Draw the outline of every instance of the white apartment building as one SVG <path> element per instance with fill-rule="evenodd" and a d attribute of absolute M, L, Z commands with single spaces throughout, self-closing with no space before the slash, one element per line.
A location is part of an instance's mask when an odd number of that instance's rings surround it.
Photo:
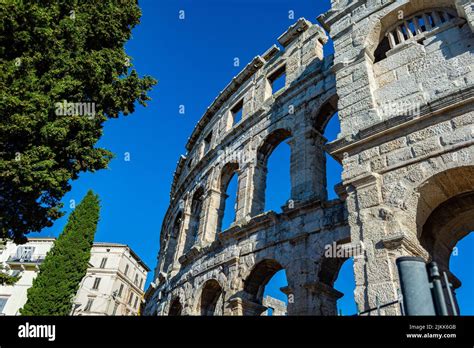
<path fill-rule="evenodd" d="M 3 271 L 15 276 L 20 276 L 20 279 L 13 285 L 0 285 L 0 315 L 20 315 L 19 311 L 27 301 L 27 291 L 32 285 L 33 279 L 36 277 L 39 270 L 39 266 L 43 261 L 47 253 L 53 246 L 55 238 L 29 238 L 27 244 L 19 245 L 9 241 L 5 244 L 0 244 L 0 263 L 3 267 Z"/>
<path fill-rule="evenodd" d="M 112 243 L 94 243 L 86 276 L 82 280 L 80 287 L 74 301 L 72 315 L 137 315 L 144 295 L 144 287 L 149 269 L 133 251 L 128 245 Z"/>
<path fill-rule="evenodd" d="M 129 246 L 122 244 L 95 242 L 91 250 L 91 257 L 86 275 L 82 280 L 78 291 L 73 301 L 72 315 L 138 315 L 144 292 L 145 282 L 149 269 Z M 27 301 L 27 289 L 32 286 L 33 279 L 37 276 L 40 265 L 55 242 L 55 238 L 29 238 L 27 244 L 17 245 L 9 241 L 4 245 L 0 245 L 0 263 L 4 267 L 3 271 L 21 277 L 14 285 L 6 285 L 0 286 L 0 315 L 20 315 L 19 311 Z"/>

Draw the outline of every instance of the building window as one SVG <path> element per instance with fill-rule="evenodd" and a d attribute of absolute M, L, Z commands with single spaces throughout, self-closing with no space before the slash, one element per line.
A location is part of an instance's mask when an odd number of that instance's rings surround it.
<path fill-rule="evenodd" d="M 138 286 L 138 274 L 135 274 L 134 284 Z"/>
<path fill-rule="evenodd" d="M 107 260 L 107 258 L 105 257 L 103 258 L 102 258 L 100 266 L 100 268 L 103 268 L 101 269 L 105 268 Z"/>
<path fill-rule="evenodd" d="M 99 283 L 100 285 L 101 278 L 97 277 L 96 279 L 95 277 L 94 283 L 92 288 L 93 290 L 97 290 L 99 287 Z"/>
<path fill-rule="evenodd" d="M 232 124 L 235 125 L 241 121 L 243 113 L 243 99 L 241 99 L 231 110 L 232 120 Z"/>
<path fill-rule="evenodd" d="M 19 246 L 16 253 L 16 258 L 20 261 L 22 262 L 27 261 L 31 261 L 35 247 L 31 246 Z"/>
<path fill-rule="evenodd" d="M 135 297 L 134 306 L 135 309 L 137 309 L 138 299 L 138 297 Z"/>
<path fill-rule="evenodd" d="M 204 154 L 208 152 L 211 146 L 212 138 L 212 131 L 205 137 L 204 142 Z"/>
<path fill-rule="evenodd" d="M 93 304 L 94 299 L 93 298 L 89 298 L 84 310 L 86 312 L 90 312 Z"/>
<path fill-rule="evenodd" d="M 457 16 L 455 12 L 449 9 L 436 9 L 432 10 L 425 10 L 414 15 L 408 17 L 398 22 L 389 30 L 385 34 L 374 53 L 374 64 L 386 58 L 389 51 L 402 45 L 407 42 L 417 42 L 422 43 L 428 33 L 440 28 L 447 28 L 456 22 Z"/>
<path fill-rule="evenodd" d="M 133 293 L 130 293 L 130 295 L 127 303 L 129 304 L 127 305 L 131 305 L 133 298 Z"/>
<path fill-rule="evenodd" d="M 143 278 L 140 279 L 140 283 L 139 287 L 142 288 L 143 282 Z"/>
<path fill-rule="evenodd" d="M 271 94 L 274 94 L 285 87 L 286 83 L 286 68 L 287 67 L 283 66 L 279 68 L 279 69 L 269 76 L 268 81 L 271 87 Z"/>
<path fill-rule="evenodd" d="M 219 207 L 217 211 L 217 221 L 216 232 L 220 232 L 224 229 L 228 229 L 235 220 L 238 203 L 238 171 L 239 167 L 237 163 L 233 162 L 228 162 L 222 169 L 220 177 L 220 185 L 218 186 L 219 192 L 218 200 L 216 202 L 217 206 Z"/>
<path fill-rule="evenodd" d="M 204 191 L 202 187 L 199 187 L 195 192 L 192 197 L 191 210 L 191 216 L 189 222 L 184 249 L 184 252 L 188 252 L 198 239 L 199 228 L 203 202 L 204 196 Z"/>
<path fill-rule="evenodd" d="M 129 267 L 128 263 L 125 268 L 124 274 L 126 275 L 124 276 L 127 276 L 129 268 Z"/>
<path fill-rule="evenodd" d="M 0 297 L 0 313 L 3 313 L 3 311 L 5 307 L 8 300 L 8 297 Z"/>
<path fill-rule="evenodd" d="M 119 305 L 120 304 L 116 302 L 113 309 L 112 315 L 115 316 L 117 312 Z"/>
<path fill-rule="evenodd" d="M 121 297 L 122 295 L 123 290 L 124 286 L 124 284 L 120 284 L 120 287 L 118 293 L 118 297 Z"/>

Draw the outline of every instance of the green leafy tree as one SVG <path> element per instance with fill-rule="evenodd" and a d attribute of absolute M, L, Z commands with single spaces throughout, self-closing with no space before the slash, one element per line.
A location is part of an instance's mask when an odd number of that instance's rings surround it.
<path fill-rule="evenodd" d="M 4 268 L 1 264 L 0 266 L 0 285 L 12 285 L 16 283 L 18 281 L 19 277 L 17 276 L 12 276 L 7 273 L 4 270 Z"/>
<path fill-rule="evenodd" d="M 41 265 L 38 276 L 34 279 L 32 287 L 28 291 L 27 295 L 28 299 L 25 305 L 20 311 L 22 315 L 69 315 L 72 308 L 72 300 L 77 292 L 82 278 L 86 275 L 95 233 L 99 217 L 99 200 L 97 195 L 90 190 L 82 201 L 70 215 L 64 230 L 58 238 Z"/>
<path fill-rule="evenodd" d="M 0 285 L 12 285 L 16 283 L 17 280 L 18 282 L 19 277 L 10 275 L 5 271 L 5 267 L 1 264 L 0 265 Z M 5 249 L 7 240 L 3 239 L 0 239 L 0 251 L 4 249 Z"/>
<path fill-rule="evenodd" d="M 113 155 L 108 150 L 94 146 L 102 135 L 104 122 L 109 118 L 114 118 L 134 112 L 136 104 L 146 105 L 147 93 L 157 81 L 148 76 L 139 77 L 124 50 L 124 45 L 131 36 L 131 31 L 139 22 L 142 13 L 135 0 L 1 0 L 0 6 L 0 238 L 11 237 L 18 243 L 25 242 L 25 234 L 51 226 L 54 221 L 63 215 L 61 199 L 71 188 L 71 180 L 77 179 L 80 172 L 94 171 L 106 168 Z"/>

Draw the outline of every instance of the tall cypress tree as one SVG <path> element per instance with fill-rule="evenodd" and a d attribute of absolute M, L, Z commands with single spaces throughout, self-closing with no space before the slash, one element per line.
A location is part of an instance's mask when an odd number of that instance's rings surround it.
<path fill-rule="evenodd" d="M 78 289 L 80 281 L 86 274 L 91 253 L 91 249 L 93 242 L 99 217 L 99 197 L 90 190 L 71 214 L 65 228 L 46 257 L 40 268 L 39 274 L 28 291 L 28 301 L 20 311 L 22 315 L 69 315 L 72 308 L 72 300 Z"/>

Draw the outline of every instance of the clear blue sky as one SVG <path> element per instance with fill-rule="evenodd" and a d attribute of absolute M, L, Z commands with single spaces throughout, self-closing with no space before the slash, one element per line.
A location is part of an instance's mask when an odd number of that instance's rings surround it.
<path fill-rule="evenodd" d="M 90 188 L 97 192 L 102 200 L 101 218 L 95 240 L 129 244 L 153 271 L 155 265 L 162 219 L 167 209 L 172 176 L 179 156 L 185 153 L 184 145 L 198 120 L 217 95 L 244 66 L 255 56 L 262 53 L 277 42 L 276 38 L 301 16 L 315 23 L 317 15 L 330 8 L 330 0 L 228 0 L 222 1 L 140 0 L 143 13 L 141 23 L 133 32 L 133 37 L 125 47 L 140 75 L 149 74 L 159 81 L 151 93 L 152 100 L 147 108 L 139 107 L 133 115 L 108 121 L 99 146 L 109 149 L 117 155 L 109 169 L 81 175 L 73 184 L 73 190 L 64 197 L 65 211 L 70 212 L 69 203 L 72 198 L 78 203 Z M 270 159 L 267 197 L 270 202 L 268 208 L 278 211 L 289 197 L 289 171 L 282 163 L 289 163 L 289 151 L 285 144 L 278 148 Z M 339 303 L 345 315 L 356 312 L 352 297 L 353 279 L 350 261 L 344 264 L 336 288 L 347 294 Z M 466 284 L 463 288 L 474 294 L 471 253 L 460 251 L 454 264 L 455 272 Z M 331 197 L 335 197 L 331 187 L 340 180 L 340 167 L 329 158 L 328 179 Z M 278 298 L 283 298 L 277 289 L 285 283 L 283 272 L 272 279 L 267 287 L 269 293 Z M 65 224 L 67 215 L 50 228 L 42 231 L 42 235 L 58 236 Z M 459 295 L 462 308 L 469 307 L 470 313 L 474 313 L 474 302 L 460 290 Z M 337 122 L 331 122 L 326 135 L 333 140 L 338 131 Z M 472 237 L 464 250 L 473 249 L 474 241 Z M 334 52 L 329 42 L 325 47 L 325 54 Z M 241 67 L 233 67 L 236 56 L 240 59 Z M 185 20 L 179 20 L 179 10 L 184 10 Z M 179 113 L 179 105 L 185 105 L 185 115 Z M 294 11 L 295 19 L 289 19 L 289 11 Z M 125 153 L 130 153 L 130 161 L 124 161 Z M 235 191 L 235 181 L 229 189 Z M 151 281 L 151 271 L 147 283 Z"/>

